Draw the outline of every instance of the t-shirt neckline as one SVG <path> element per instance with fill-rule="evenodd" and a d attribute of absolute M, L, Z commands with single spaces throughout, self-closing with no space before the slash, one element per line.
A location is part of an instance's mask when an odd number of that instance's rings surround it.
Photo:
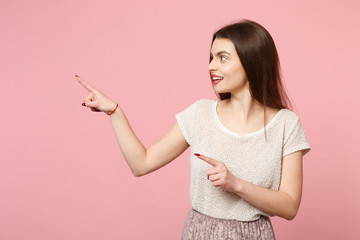
<path fill-rule="evenodd" d="M 253 136 L 259 134 L 264 131 L 264 127 L 254 132 L 250 133 L 242 134 L 234 132 L 225 127 L 221 122 L 217 114 L 217 113 L 216 109 L 218 101 L 216 100 L 214 100 L 213 109 L 213 113 L 217 123 L 223 131 L 235 137 L 248 137 Z M 276 120 L 284 109 L 280 109 L 277 113 L 270 121 L 266 126 L 266 129 L 268 129 Z"/>

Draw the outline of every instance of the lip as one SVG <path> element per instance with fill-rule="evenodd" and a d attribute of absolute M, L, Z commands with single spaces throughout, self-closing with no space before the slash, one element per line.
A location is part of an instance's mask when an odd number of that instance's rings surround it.
<path fill-rule="evenodd" d="M 222 81 L 223 80 L 216 80 L 211 82 L 213 83 L 211 84 L 215 85 Z"/>
<path fill-rule="evenodd" d="M 222 77 L 214 74 L 210 74 L 211 76 L 211 78 L 216 77 Z"/>
<path fill-rule="evenodd" d="M 210 76 L 211 74 L 211 80 L 213 85 L 215 85 L 222 81 L 223 79 L 223 78 L 222 76 L 219 76 L 211 73 Z M 216 77 L 221 78 L 222 78 L 222 79 L 218 80 L 214 80 L 212 79 Z"/>

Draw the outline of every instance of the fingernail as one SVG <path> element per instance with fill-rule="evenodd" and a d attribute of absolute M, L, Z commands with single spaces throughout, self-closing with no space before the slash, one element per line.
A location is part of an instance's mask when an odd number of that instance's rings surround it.
<path fill-rule="evenodd" d="M 193 153 L 195 154 L 194 155 L 199 156 L 201 155 L 197 153 Z"/>
<path fill-rule="evenodd" d="M 75 77 L 80 77 L 77 75 L 75 75 Z"/>
<path fill-rule="evenodd" d="M 209 176 L 207 176 L 207 177 L 209 181 Z"/>
<path fill-rule="evenodd" d="M 85 106 L 85 103 L 80 104 L 83 106 Z"/>

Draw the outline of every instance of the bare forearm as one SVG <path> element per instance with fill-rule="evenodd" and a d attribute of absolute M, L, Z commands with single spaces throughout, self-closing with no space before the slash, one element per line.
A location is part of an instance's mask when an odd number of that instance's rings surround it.
<path fill-rule="evenodd" d="M 121 108 L 118 108 L 110 117 L 112 124 L 113 129 L 115 133 L 119 147 L 122 152 L 125 159 L 132 172 L 136 176 L 141 176 L 143 171 L 142 167 L 145 160 L 146 154 L 146 149 L 144 146 L 135 134 L 130 125 L 124 113 Z"/>
<path fill-rule="evenodd" d="M 292 220 L 295 216 L 299 207 L 300 200 L 295 198 L 291 196 L 286 192 L 267 189 L 256 185 L 238 178 L 237 189 L 236 194 L 257 208 L 271 215 L 274 215 L 282 217 L 288 220 Z"/>
<path fill-rule="evenodd" d="M 298 210 L 300 204 L 302 191 L 302 151 L 297 151 L 284 157 L 283 158 L 281 181 L 278 191 L 268 189 L 248 182 L 233 175 L 228 169 L 224 163 L 198 153 L 194 153 L 197 157 L 213 166 L 207 172 L 208 178 L 215 187 L 221 187 L 227 191 L 232 192 L 238 195 L 243 199 L 257 208 L 271 215 L 279 216 L 289 220 L 294 218 Z"/>

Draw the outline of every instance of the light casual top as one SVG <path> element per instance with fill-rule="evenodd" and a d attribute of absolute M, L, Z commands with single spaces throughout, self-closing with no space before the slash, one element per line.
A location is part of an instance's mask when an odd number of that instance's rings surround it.
<path fill-rule="evenodd" d="M 267 143 L 265 139 L 264 128 L 250 134 L 240 134 L 233 132 L 222 125 L 217 115 L 216 108 L 218 100 L 200 99 L 181 112 L 175 115 L 181 131 L 191 148 L 190 161 L 191 176 L 190 189 L 190 196 L 192 208 L 203 214 L 213 217 L 225 219 L 233 219 L 241 221 L 248 221 L 257 220 L 261 215 L 270 216 L 256 208 L 234 193 L 229 192 L 220 187 L 215 187 L 207 178 L 207 171 L 213 166 L 197 158 L 193 153 L 199 153 L 224 163 L 231 173 L 235 176 L 252 183 L 269 189 L 278 190 L 280 182 L 282 157 L 303 149 L 303 155 L 309 152 L 311 148 L 306 138 L 305 133 L 299 118 L 295 113 L 287 109 L 281 109 L 266 126 Z"/>

